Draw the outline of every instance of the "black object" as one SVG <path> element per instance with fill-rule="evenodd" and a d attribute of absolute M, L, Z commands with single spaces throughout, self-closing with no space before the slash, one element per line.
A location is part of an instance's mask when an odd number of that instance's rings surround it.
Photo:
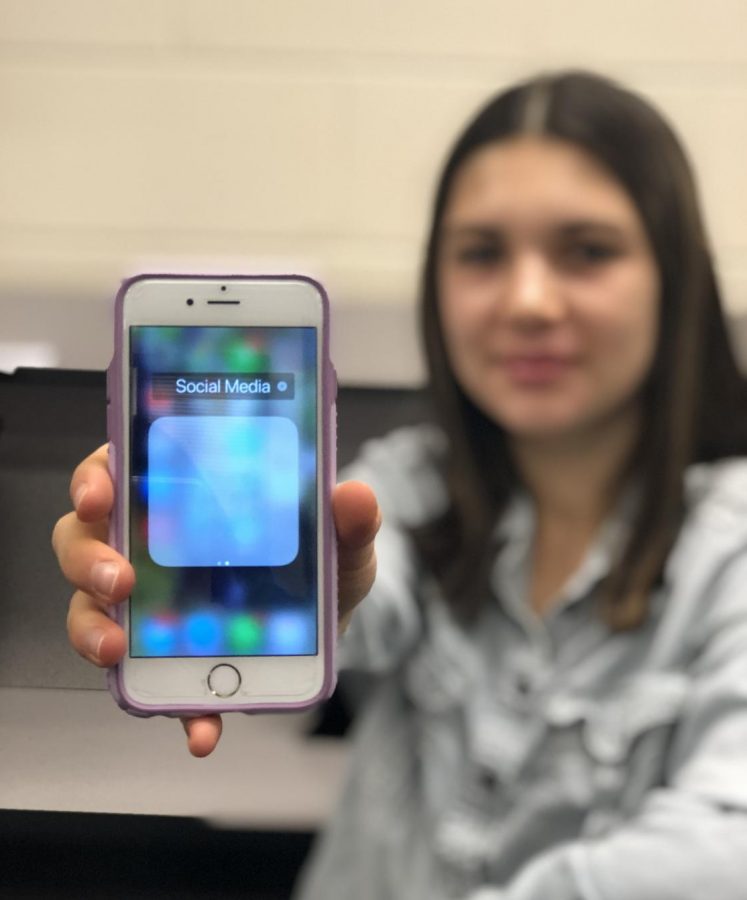
<path fill-rule="evenodd" d="M 313 837 L 310 833 L 246 832 L 213 829 L 198 820 L 175 817 L 74 813 L 0 811 L 0 898 L 47 900 L 161 900 L 177 897 L 183 900 L 280 900 L 288 898 L 299 869 L 308 853 Z"/>

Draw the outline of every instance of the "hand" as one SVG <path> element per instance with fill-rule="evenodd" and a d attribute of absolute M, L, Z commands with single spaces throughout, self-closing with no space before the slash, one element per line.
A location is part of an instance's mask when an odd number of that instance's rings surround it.
<path fill-rule="evenodd" d="M 124 656 L 128 646 L 123 629 L 106 614 L 106 608 L 129 597 L 135 581 L 135 574 L 131 564 L 106 543 L 108 536 L 108 521 L 114 499 L 114 491 L 107 465 L 108 448 L 105 444 L 77 467 L 71 480 L 70 493 L 74 509 L 56 523 L 52 537 L 53 546 L 64 575 L 77 589 L 72 598 L 67 619 L 68 636 L 72 645 L 81 656 L 98 666 L 111 667 Z M 338 540 L 339 634 L 344 631 L 356 606 L 370 590 L 374 580 L 376 568 L 374 540 L 382 518 L 372 489 L 360 482 L 348 482 L 337 486 L 333 494 L 333 510 Z M 219 740 L 222 727 L 220 715 L 208 715 L 182 720 L 188 739 L 188 748 L 194 756 L 203 757 L 212 752 Z"/>

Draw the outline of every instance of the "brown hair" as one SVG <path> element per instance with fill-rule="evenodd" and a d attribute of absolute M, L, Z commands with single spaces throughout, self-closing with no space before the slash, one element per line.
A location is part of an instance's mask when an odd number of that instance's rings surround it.
<path fill-rule="evenodd" d="M 654 252 L 661 283 L 659 334 L 654 364 L 643 389 L 643 428 L 629 465 L 642 486 L 642 499 L 629 539 L 602 590 L 599 609 L 612 629 L 636 628 L 646 617 L 650 592 L 660 578 L 683 517 L 683 471 L 691 463 L 747 452 L 747 395 L 728 338 L 722 306 L 690 167 L 679 141 L 665 120 L 643 99 L 598 75 L 574 71 L 538 77 L 513 87 L 491 100 L 465 129 L 450 153 L 437 188 L 422 276 L 421 322 L 434 408 L 450 444 L 445 473 L 451 502 L 444 516 L 414 531 L 415 543 L 426 566 L 433 571 L 457 617 L 466 621 L 474 617 L 489 593 L 488 576 L 495 549 L 491 539 L 496 520 L 518 483 L 502 428 L 483 414 L 458 386 L 446 354 L 437 303 L 437 267 L 443 215 L 456 173 L 473 152 L 487 144 L 530 132 L 571 142 L 593 156 L 623 185 L 637 207 Z"/>

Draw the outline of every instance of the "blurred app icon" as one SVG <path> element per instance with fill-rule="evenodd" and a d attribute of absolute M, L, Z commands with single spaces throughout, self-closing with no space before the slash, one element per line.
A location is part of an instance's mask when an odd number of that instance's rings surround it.
<path fill-rule="evenodd" d="M 174 616 L 159 615 L 147 617 L 142 623 L 139 630 L 139 643 L 144 655 L 156 657 L 163 656 L 171 656 L 176 653 L 178 640 L 178 619 Z"/>
<path fill-rule="evenodd" d="M 316 653 L 316 631 L 314 617 L 307 612 L 295 611 L 289 611 L 275 612 L 268 617 L 265 644 L 265 653 L 269 655 L 310 655 Z"/>
<path fill-rule="evenodd" d="M 242 655 L 250 655 L 255 654 L 260 650 L 263 639 L 263 626 L 257 617 L 247 614 L 235 614 L 229 619 L 227 628 L 228 648 L 230 652 Z"/>
<path fill-rule="evenodd" d="M 187 615 L 184 620 L 183 629 L 183 639 L 187 655 L 199 656 L 220 655 L 224 652 L 225 647 L 222 618 L 219 614 L 209 610 L 198 610 Z"/>

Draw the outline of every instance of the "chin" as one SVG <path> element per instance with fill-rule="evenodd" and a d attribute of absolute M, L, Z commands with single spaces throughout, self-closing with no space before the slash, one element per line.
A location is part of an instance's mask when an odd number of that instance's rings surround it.
<path fill-rule="evenodd" d="M 487 416 L 497 423 L 511 436 L 518 438 L 558 438 L 578 432 L 588 420 L 576 410 L 558 410 L 556 403 L 549 407 L 530 409 L 525 408 L 515 409 L 482 407 Z"/>
<path fill-rule="evenodd" d="M 569 437 L 580 432 L 581 428 L 568 423 L 560 423 L 544 421 L 531 423 L 525 422 L 508 424 L 504 427 L 509 436 L 516 440 L 551 441 Z"/>
<path fill-rule="evenodd" d="M 525 410 L 521 412 L 515 410 L 512 415 L 507 415 L 505 409 L 503 415 L 488 414 L 500 423 L 511 439 L 517 441 L 558 442 L 583 439 L 587 441 L 606 433 L 612 433 L 628 422 L 638 422 L 637 416 L 631 419 L 631 410 L 634 414 L 637 409 L 629 407 L 617 408 L 613 410 L 567 409 L 547 409 L 541 414 L 537 409 L 530 414 Z"/>

